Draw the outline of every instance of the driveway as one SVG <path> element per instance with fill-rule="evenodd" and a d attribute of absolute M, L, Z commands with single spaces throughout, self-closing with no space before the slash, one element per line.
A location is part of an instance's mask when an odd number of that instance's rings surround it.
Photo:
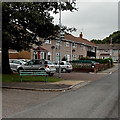
<path fill-rule="evenodd" d="M 69 73 L 61 73 L 61 78 L 65 80 L 74 80 L 87 81 L 93 81 L 101 78 L 109 74 L 110 73 L 82 73 L 76 72 L 73 72 Z M 57 73 L 53 76 L 58 76 L 58 73 Z"/>

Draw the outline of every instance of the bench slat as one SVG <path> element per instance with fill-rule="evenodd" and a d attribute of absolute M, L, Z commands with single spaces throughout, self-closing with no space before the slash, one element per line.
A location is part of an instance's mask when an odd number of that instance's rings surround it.
<path fill-rule="evenodd" d="M 46 76 L 47 78 L 48 74 L 45 72 L 47 71 L 41 70 L 21 70 L 20 72 L 21 80 L 22 82 L 22 76 L 30 76 L 28 75 L 33 76 L 35 75 L 36 76 Z"/>

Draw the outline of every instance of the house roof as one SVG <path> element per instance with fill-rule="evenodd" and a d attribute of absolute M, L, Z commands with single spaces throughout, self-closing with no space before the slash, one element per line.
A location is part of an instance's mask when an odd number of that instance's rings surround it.
<path fill-rule="evenodd" d="M 97 45 L 91 42 L 86 39 L 80 37 L 76 37 L 70 34 L 65 34 L 65 38 L 66 40 L 70 40 L 76 42 L 78 42 L 85 45 L 92 46 L 96 47 Z"/>
<path fill-rule="evenodd" d="M 97 44 L 98 47 L 96 48 L 99 50 L 104 50 L 113 49 L 120 50 L 120 44 Z"/>
<path fill-rule="evenodd" d="M 39 46 L 40 47 L 34 48 L 32 49 L 34 50 L 44 51 L 48 52 L 48 50 L 44 48 Z"/>

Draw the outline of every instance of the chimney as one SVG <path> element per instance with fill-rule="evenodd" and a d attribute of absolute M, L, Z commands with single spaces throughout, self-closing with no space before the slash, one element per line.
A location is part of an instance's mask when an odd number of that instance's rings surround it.
<path fill-rule="evenodd" d="M 79 36 L 81 38 L 83 38 L 83 33 L 81 32 Z"/>

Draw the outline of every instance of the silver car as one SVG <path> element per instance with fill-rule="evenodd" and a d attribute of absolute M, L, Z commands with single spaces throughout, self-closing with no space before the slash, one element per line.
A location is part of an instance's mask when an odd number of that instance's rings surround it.
<path fill-rule="evenodd" d="M 16 71 L 17 70 L 17 66 L 22 65 L 23 65 L 27 62 L 25 62 L 20 59 L 9 59 L 9 63 L 12 71 Z"/>
<path fill-rule="evenodd" d="M 59 65 L 59 63 L 55 63 L 56 70 L 58 73 L 59 69 L 60 66 L 61 71 L 62 72 L 66 73 L 65 72 L 71 73 L 69 72 L 71 72 L 73 68 L 71 64 L 69 62 L 65 61 L 61 61 Z"/>
<path fill-rule="evenodd" d="M 19 72 L 21 70 L 45 70 L 50 76 L 54 75 L 54 74 L 56 71 L 56 69 L 54 65 L 51 61 L 46 60 L 34 59 L 35 60 L 31 60 L 22 65 L 17 66 L 17 71 Z"/>

